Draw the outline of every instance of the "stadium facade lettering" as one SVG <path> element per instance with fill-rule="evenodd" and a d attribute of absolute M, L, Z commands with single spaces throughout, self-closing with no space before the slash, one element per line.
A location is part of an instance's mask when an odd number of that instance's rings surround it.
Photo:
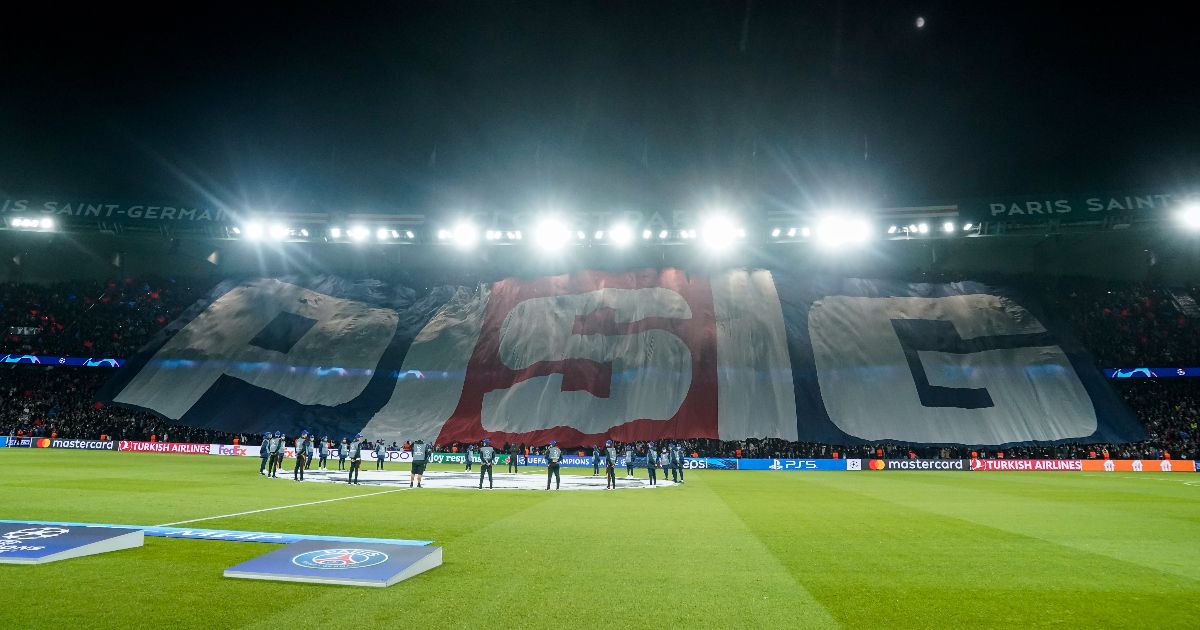
<path fill-rule="evenodd" d="M 191 207 L 160 205 L 131 204 L 22 198 L 23 199 L 3 199 L 0 203 L 0 213 L 19 213 L 38 214 L 61 217 L 108 219 L 118 220 L 125 219 L 150 220 L 223 222 L 228 218 L 225 210 Z"/>
<path fill-rule="evenodd" d="M 952 201 L 932 205 L 902 204 L 898 207 L 876 209 L 880 217 L 896 216 L 932 210 L 966 219 L 980 220 L 1032 221 L 1056 218 L 1071 220 L 1076 217 L 1135 212 L 1167 212 L 1184 203 L 1200 200 L 1200 192 L 1123 191 L 1103 194 L 994 197 Z M 0 214 L 25 214 L 84 219 L 152 221 L 207 222 L 229 224 L 237 220 L 236 213 L 225 208 L 56 198 L 38 195 L 0 198 Z M 642 229 L 666 229 L 692 226 L 697 218 L 695 213 L 685 210 L 667 212 L 630 210 L 618 212 L 598 210 L 571 213 L 563 218 L 580 229 L 603 229 L 617 221 Z M 537 215 L 521 211 L 489 210 L 470 214 L 470 218 L 481 226 L 496 229 L 521 229 L 537 221 Z M 437 218 L 405 210 L 380 213 L 372 218 L 402 225 L 422 225 Z M 812 209 L 770 210 L 761 216 L 767 223 L 814 214 Z M 325 209 L 304 209 L 305 214 L 331 214 Z"/>

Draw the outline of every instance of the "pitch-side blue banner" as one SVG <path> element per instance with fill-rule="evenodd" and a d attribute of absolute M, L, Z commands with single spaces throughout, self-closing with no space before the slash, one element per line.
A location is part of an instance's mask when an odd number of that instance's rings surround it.
<path fill-rule="evenodd" d="M 0 523 L 31 523 L 50 526 L 132 529 L 142 530 L 146 536 L 170 538 L 177 538 L 284 544 L 307 540 L 311 540 L 344 543 L 371 543 L 424 546 L 433 543 L 427 540 L 417 540 L 294 534 L 290 533 L 213 529 L 90 523 L 51 521 L 22 521 L 0 520 Z"/>
<path fill-rule="evenodd" d="M 123 359 L 111 358 L 75 357 L 44 355 L 31 355 L 7 354 L 0 357 L 0 363 L 9 364 L 69 366 L 116 368 L 123 366 L 125 362 Z"/>
<path fill-rule="evenodd" d="M 848 445 L 881 442 L 991 446 L 1030 443 L 1139 441 L 1145 433 L 1088 355 L 1054 317 L 1013 291 L 977 283 L 923 284 L 738 270 L 709 274 L 663 269 L 619 273 L 588 272 L 420 290 L 377 281 L 336 278 L 268 278 L 224 284 L 172 324 L 108 383 L 101 399 L 148 410 L 185 424 L 239 432 L 313 430 L 319 435 L 365 435 L 372 439 L 470 443 L 489 436 L 493 443 L 592 445 L 610 438 L 624 442 L 698 438 L 729 440 L 766 438 Z"/>
<path fill-rule="evenodd" d="M 1112 379 L 1139 378 L 1169 378 L 1200 377 L 1200 367 L 1137 367 L 1133 368 L 1104 368 L 1105 375 Z"/>
<path fill-rule="evenodd" d="M 738 470 L 765 470 L 788 471 L 847 471 L 847 460 L 841 459 L 742 459 L 737 462 Z"/>

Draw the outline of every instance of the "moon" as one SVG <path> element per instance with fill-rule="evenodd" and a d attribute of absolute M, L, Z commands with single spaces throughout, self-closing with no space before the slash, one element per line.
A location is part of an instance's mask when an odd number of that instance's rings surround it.
<path fill-rule="evenodd" d="M 921 29 L 925 27 L 926 21 L 923 16 L 918 16 L 915 22 L 916 28 Z"/>

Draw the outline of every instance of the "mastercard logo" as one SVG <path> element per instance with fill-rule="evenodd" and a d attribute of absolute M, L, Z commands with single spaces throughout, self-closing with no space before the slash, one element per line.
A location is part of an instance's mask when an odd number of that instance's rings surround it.
<path fill-rule="evenodd" d="M 876 459 L 874 460 L 870 460 L 869 465 L 869 469 L 874 470 L 883 470 L 887 467 L 885 461 Z"/>
<path fill-rule="evenodd" d="M 51 443 L 50 439 L 42 438 L 35 441 L 35 448 L 49 448 Z"/>

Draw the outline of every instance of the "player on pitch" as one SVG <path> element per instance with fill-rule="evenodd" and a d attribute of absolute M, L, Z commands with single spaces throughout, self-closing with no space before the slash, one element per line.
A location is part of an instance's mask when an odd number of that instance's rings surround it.
<path fill-rule="evenodd" d="M 260 448 L 260 455 L 261 461 L 259 475 L 265 476 L 269 457 L 271 453 L 270 448 L 270 443 L 272 435 L 270 432 L 265 432 Z"/>
<path fill-rule="evenodd" d="M 306 430 L 301 432 L 301 436 L 295 439 L 295 450 L 296 460 L 293 472 L 294 481 L 303 481 L 306 459 L 307 461 L 308 437 L 308 433 Z"/>
<path fill-rule="evenodd" d="M 646 448 L 646 459 L 648 474 L 649 485 L 656 485 L 657 450 L 653 441 L 647 443 Z"/>
<path fill-rule="evenodd" d="M 606 476 L 606 489 L 616 489 L 615 476 L 615 467 L 617 463 L 617 451 L 611 440 L 606 440 L 604 452 L 604 456 Z"/>
<path fill-rule="evenodd" d="M 326 470 L 330 451 L 330 442 L 327 436 L 322 436 L 319 443 L 319 447 L 318 451 L 319 455 L 318 468 L 320 470 Z"/>
<path fill-rule="evenodd" d="M 280 432 L 276 431 L 271 442 L 271 452 L 269 468 L 269 477 L 277 478 L 277 473 L 283 462 L 283 456 L 285 453 L 284 435 Z"/>
<path fill-rule="evenodd" d="M 348 474 L 348 484 L 359 485 L 358 477 L 362 459 L 363 443 L 363 438 L 362 434 L 356 434 L 353 444 L 352 443 L 349 448 L 350 468 Z"/>
<path fill-rule="evenodd" d="M 428 458 L 429 448 L 421 439 L 417 439 L 412 445 L 412 458 L 410 478 L 410 488 L 413 487 L 414 481 L 417 488 L 422 487 L 422 482 Z"/>
<path fill-rule="evenodd" d="M 560 464 L 562 455 L 562 451 L 557 446 L 556 440 L 551 440 L 546 450 L 547 468 L 547 490 L 550 490 L 550 482 L 553 477 L 556 490 L 560 489 L 560 484 L 561 480 L 560 473 Z"/>
<path fill-rule="evenodd" d="M 488 479 L 489 489 L 493 489 L 492 469 L 495 459 L 495 450 L 490 444 L 490 439 L 483 438 L 479 452 L 481 460 L 480 471 L 479 489 L 481 490 L 485 473 Z"/>

